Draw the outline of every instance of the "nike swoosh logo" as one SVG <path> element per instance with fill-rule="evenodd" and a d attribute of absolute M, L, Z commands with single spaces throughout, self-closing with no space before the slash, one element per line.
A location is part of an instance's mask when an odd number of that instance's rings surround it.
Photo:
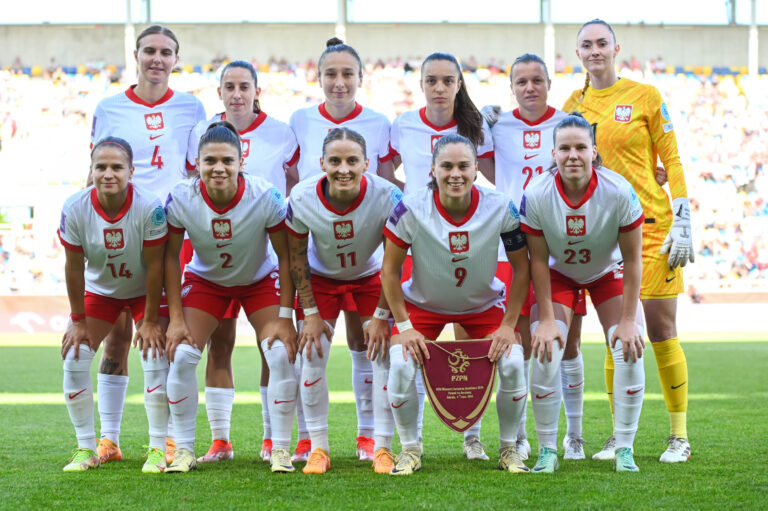
<path fill-rule="evenodd" d="M 148 392 L 146 393 L 151 393 L 155 391 L 156 390 L 162 386 L 160 385 L 159 385 L 152 389 L 151 390 L 148 386 L 146 390 Z"/>
<path fill-rule="evenodd" d="M 531 155 L 524 155 L 524 159 L 527 160 L 538 156 L 538 152 L 537 154 Z"/>
<path fill-rule="evenodd" d="M 187 399 L 190 396 L 185 396 L 185 397 L 177 401 L 173 401 L 169 399 L 168 398 L 168 403 L 171 404 L 177 404 Z"/>
<path fill-rule="evenodd" d="M 554 391 L 551 392 L 543 396 L 536 394 L 536 398 L 539 399 L 543 399 L 554 394 Z"/>
<path fill-rule="evenodd" d="M 374 383 L 370 380 L 369 381 L 366 377 L 366 379 L 364 379 L 364 383 L 366 384 L 370 384 Z"/>
<path fill-rule="evenodd" d="M 305 387 L 309 387 L 312 386 L 317 383 L 322 379 L 322 377 L 310 383 L 306 380 L 305 379 L 304 385 Z"/>
<path fill-rule="evenodd" d="M 515 401 L 516 402 L 521 400 L 527 396 L 527 392 L 525 395 L 518 397 L 513 397 L 513 401 Z"/>
<path fill-rule="evenodd" d="M 687 383 L 687 381 L 684 381 L 684 382 L 676 386 L 671 386 L 672 389 L 677 389 L 681 387 Z"/>
<path fill-rule="evenodd" d="M 573 385 L 569 384 L 568 388 L 577 388 L 583 385 L 584 382 L 583 381 L 575 385 Z"/>
<path fill-rule="evenodd" d="M 578 241 L 568 241 L 568 245 L 573 245 L 578 244 L 584 242 L 584 240 L 580 240 Z"/>
<path fill-rule="evenodd" d="M 217 243 L 216 246 L 218 248 L 222 248 L 232 244 L 231 242 L 227 243 Z"/>
<path fill-rule="evenodd" d="M 118 254 L 113 254 L 115 255 L 108 254 L 108 259 L 110 259 L 118 257 L 124 254 L 122 253 Z"/>
<path fill-rule="evenodd" d="M 295 400 L 274 400 L 274 404 L 280 404 L 292 402 Z"/>
<path fill-rule="evenodd" d="M 352 243 L 348 243 L 346 244 L 337 244 L 337 249 L 345 248 L 346 247 L 352 245 Z"/>
<path fill-rule="evenodd" d="M 163 136 L 165 134 L 161 134 L 157 135 L 150 135 L 149 138 L 151 141 Z"/>
<path fill-rule="evenodd" d="M 88 389 L 85 388 L 80 391 L 74 394 L 70 393 L 68 396 L 71 401 L 73 399 Z"/>
<path fill-rule="evenodd" d="M 633 395 L 638 393 L 644 389 L 642 388 L 635 390 L 629 390 L 628 388 L 627 393 L 629 395 Z"/>
<path fill-rule="evenodd" d="M 402 407 L 406 402 L 407 404 L 408 400 L 406 400 L 404 401 L 398 405 L 396 405 L 393 403 L 391 403 L 391 407 L 396 409 Z"/>
<path fill-rule="evenodd" d="M 674 276 L 670 278 L 665 278 L 665 282 L 668 283 L 675 279 L 677 277 L 675 276 Z"/>
<path fill-rule="evenodd" d="M 456 257 L 452 258 L 452 262 L 457 262 L 462 261 L 468 259 L 468 256 L 464 256 L 466 257 Z"/>

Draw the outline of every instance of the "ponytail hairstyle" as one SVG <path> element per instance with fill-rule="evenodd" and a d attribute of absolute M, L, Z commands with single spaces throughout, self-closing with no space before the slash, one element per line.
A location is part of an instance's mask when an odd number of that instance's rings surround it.
<path fill-rule="evenodd" d="M 220 77 L 220 81 L 223 80 L 225 74 L 228 69 L 233 68 L 241 68 L 246 69 L 250 73 L 253 80 L 254 89 L 256 89 L 258 82 L 257 77 L 257 73 L 253 65 L 247 61 L 239 60 L 234 60 L 236 61 L 229 62 L 222 70 Z M 258 114 L 260 111 L 259 99 L 255 97 L 253 105 L 253 112 Z"/>
<path fill-rule="evenodd" d="M 616 37 L 614 32 L 612 28 L 608 23 L 601 19 L 596 18 L 583 24 L 580 28 L 577 34 L 577 46 L 578 44 L 578 38 L 584 28 L 590 25 L 601 25 L 607 28 L 611 34 L 614 40 L 614 45 L 616 42 Z M 583 102 L 585 95 L 590 83 L 590 76 L 588 71 L 584 74 L 586 74 L 585 83 L 580 96 L 579 103 Z"/>
<path fill-rule="evenodd" d="M 596 144 L 595 132 L 592 125 L 591 126 L 579 111 L 574 111 L 565 117 L 557 124 L 553 130 L 553 146 L 556 151 L 556 140 L 558 131 L 563 128 L 575 127 L 583 129 L 589 132 L 592 145 L 595 146 Z M 603 161 L 601 156 L 598 151 L 592 162 L 592 166 L 596 168 L 603 166 Z M 557 172 L 557 165 L 553 158 L 553 162 L 547 170 L 548 171 L 553 174 Z"/>
<path fill-rule="evenodd" d="M 364 160 L 367 159 L 366 144 L 364 137 L 362 135 L 355 131 L 346 127 L 338 127 L 340 128 L 335 128 L 329 131 L 323 142 L 322 153 L 323 159 L 325 156 L 327 146 L 332 142 L 338 140 L 350 140 L 359 145 L 362 152 Z"/>
<path fill-rule="evenodd" d="M 93 147 L 91 151 L 91 159 L 92 161 L 97 150 L 104 146 L 112 146 L 116 147 L 124 153 L 128 163 L 128 168 L 133 167 L 133 152 L 129 143 L 125 140 L 121 138 L 113 136 L 109 136 L 98 141 Z"/>
<path fill-rule="evenodd" d="M 551 81 L 545 61 L 539 56 L 535 54 L 530 53 L 526 53 L 517 57 L 510 68 L 510 80 L 512 80 L 512 77 L 515 66 L 519 64 L 530 63 L 539 63 L 544 69 L 547 81 Z"/>
<path fill-rule="evenodd" d="M 473 145 L 478 146 L 484 142 L 484 137 L 482 129 L 483 123 L 483 118 L 479 111 L 472 101 L 468 93 L 466 85 L 461 68 L 456 58 L 451 54 L 439 52 L 435 52 L 426 57 L 421 66 L 422 74 L 425 66 L 429 61 L 443 60 L 452 62 L 456 68 L 459 81 L 461 85 L 455 98 L 453 115 L 457 125 L 457 132 L 467 138 Z"/>
<path fill-rule="evenodd" d="M 143 38 L 149 35 L 158 34 L 164 35 L 173 40 L 176 45 L 175 53 L 178 55 L 180 46 L 177 38 L 173 31 L 166 27 L 161 25 L 152 25 L 143 30 L 139 35 L 136 40 L 136 50 L 138 51 L 140 47 L 140 43 Z"/>
<path fill-rule="evenodd" d="M 363 68 L 361 60 L 356 50 L 350 46 L 346 44 L 340 39 L 336 37 L 334 37 L 326 41 L 326 48 L 323 52 L 318 60 L 318 72 L 321 68 L 324 60 L 327 55 L 331 53 L 340 53 L 342 52 L 347 53 L 354 57 L 358 64 L 358 74 L 361 79 L 363 75 Z"/>
<path fill-rule="evenodd" d="M 452 133 L 439 138 L 434 144 L 432 156 L 432 167 L 434 168 L 438 154 L 442 151 L 444 147 L 450 144 L 463 144 L 470 148 L 475 164 L 477 164 L 477 153 L 475 144 L 471 142 L 471 140 L 464 136 Z M 437 181 L 433 171 L 432 179 L 427 186 L 432 190 L 437 190 Z"/>
<path fill-rule="evenodd" d="M 236 148 L 238 153 L 238 158 L 242 158 L 242 150 L 240 138 L 236 128 L 228 121 L 217 121 L 210 125 L 200 139 L 198 149 L 198 156 L 204 146 L 213 143 L 226 143 Z"/>

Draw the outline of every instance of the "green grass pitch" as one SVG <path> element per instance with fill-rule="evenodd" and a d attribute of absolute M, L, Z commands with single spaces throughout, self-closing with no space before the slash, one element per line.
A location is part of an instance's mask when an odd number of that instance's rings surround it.
<path fill-rule="evenodd" d="M 562 461 L 554 476 L 513 475 L 497 470 L 498 426 L 494 404 L 488 407 L 481 434 L 492 461 L 468 461 L 461 456 L 462 437 L 441 424 L 429 407 L 425 412 L 425 453 L 423 471 L 410 477 L 396 478 L 374 474 L 369 463 L 355 460 L 356 417 L 351 389 L 350 358 L 345 347 L 333 347 L 328 372 L 331 392 L 330 425 L 332 468 L 325 476 L 307 476 L 298 471 L 293 474 L 272 474 L 258 456 L 261 440 L 261 410 L 258 397 L 259 361 L 253 341 L 235 350 L 234 369 L 238 392 L 233 412 L 232 437 L 236 457 L 233 461 L 203 466 L 191 474 L 148 476 L 140 472 L 146 438 L 146 420 L 141 395 L 143 379 L 136 351 L 131 354 L 131 377 L 121 436 L 124 460 L 79 475 L 61 472 L 76 439 L 61 394 L 61 362 L 55 336 L 0 337 L 0 509 L 70 508 L 75 509 L 431 509 L 591 509 L 614 508 L 643 509 L 768 509 L 768 334 L 750 339 L 734 334 L 731 340 L 694 339 L 684 342 L 690 373 L 689 433 L 693 455 L 688 464 L 664 465 L 658 462 L 669 427 L 651 349 L 646 352 L 647 392 L 635 447 L 640 474 L 616 474 L 608 462 Z M 604 346 L 594 342 L 583 344 L 586 374 L 584 432 L 588 457 L 598 449 L 611 430 L 603 379 Z M 203 454 L 211 441 L 203 402 L 198 413 L 196 454 Z M 535 429 L 529 404 L 527 432 L 536 453 Z M 560 439 L 566 430 L 563 417 L 560 424 Z M 201 394 L 204 385 L 201 365 L 199 375 Z"/>

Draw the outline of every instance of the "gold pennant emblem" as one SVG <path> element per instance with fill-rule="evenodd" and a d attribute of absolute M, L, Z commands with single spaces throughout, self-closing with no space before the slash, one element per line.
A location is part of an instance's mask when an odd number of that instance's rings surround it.
<path fill-rule="evenodd" d="M 457 349 L 448 356 L 448 363 L 453 374 L 460 374 L 465 372 L 470 365 L 469 358 L 461 349 Z"/>

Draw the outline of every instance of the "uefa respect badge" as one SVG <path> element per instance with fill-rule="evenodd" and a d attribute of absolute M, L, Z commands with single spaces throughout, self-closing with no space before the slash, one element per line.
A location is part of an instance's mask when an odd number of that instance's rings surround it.
<path fill-rule="evenodd" d="M 492 396 L 495 379 L 496 363 L 492 363 L 487 356 L 491 343 L 489 339 L 477 340 L 447 341 L 427 341 L 426 345 L 430 358 L 425 360 L 422 369 L 425 388 L 433 408 L 440 419 L 450 428 L 458 432 L 464 432 L 480 420 Z"/>

